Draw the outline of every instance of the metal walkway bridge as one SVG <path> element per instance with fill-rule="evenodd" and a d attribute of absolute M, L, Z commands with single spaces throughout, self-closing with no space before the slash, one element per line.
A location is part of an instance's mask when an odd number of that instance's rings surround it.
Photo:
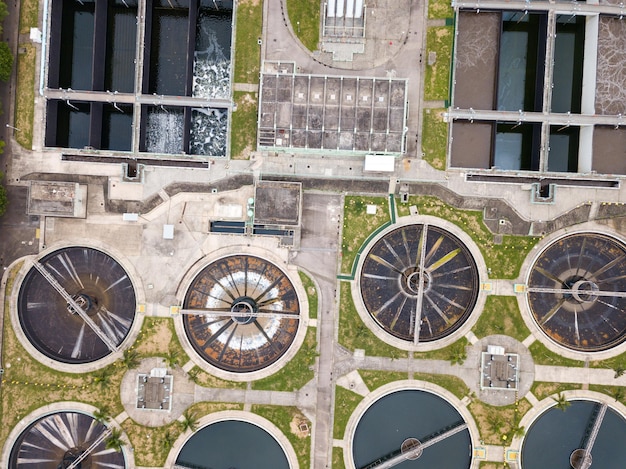
<path fill-rule="evenodd" d="M 400 464 L 407 460 L 416 459 L 421 455 L 423 450 L 440 442 L 464 430 L 468 427 L 466 422 L 457 423 L 445 428 L 442 432 L 435 434 L 430 438 L 418 445 L 413 447 L 407 451 L 402 452 L 402 449 L 397 449 L 359 469 L 388 469 Z"/>
<path fill-rule="evenodd" d="M 575 469 L 589 469 L 592 464 L 592 458 L 591 453 L 597 437 L 608 407 L 606 403 L 601 404 L 603 405 L 597 407 L 595 412 L 591 416 L 589 424 L 587 428 L 591 427 L 591 429 L 585 436 L 586 440 L 580 449 L 575 450 L 570 457 L 570 464 Z"/>
<path fill-rule="evenodd" d="M 112 433 L 111 429 L 106 428 L 93 443 L 74 460 L 66 469 L 75 469 L 81 467 L 81 462 L 87 458 L 95 449 L 100 443 L 109 437 Z"/>

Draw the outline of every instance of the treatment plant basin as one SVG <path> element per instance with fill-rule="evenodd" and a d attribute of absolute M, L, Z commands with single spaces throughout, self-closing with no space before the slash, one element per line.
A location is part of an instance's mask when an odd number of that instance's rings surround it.
<path fill-rule="evenodd" d="M 477 267 L 467 247 L 453 234 L 439 227 L 425 224 L 411 224 L 396 229 L 386 234 L 373 245 L 365 257 L 360 274 L 360 289 L 365 307 L 376 323 L 388 333 L 400 339 L 414 343 L 427 342 L 443 338 L 459 328 L 472 312 L 478 298 L 479 280 Z"/>
<path fill-rule="evenodd" d="M 615 410 L 592 400 L 571 400 L 569 406 L 564 410 L 553 407 L 541 414 L 528 429 L 523 441 L 521 453 L 521 469 L 568 468 L 581 469 L 587 467 L 605 469 L 623 469 L 626 465 L 626 419 Z"/>
<path fill-rule="evenodd" d="M 264 429 L 254 424 L 238 420 L 224 420 L 209 425 L 195 432 L 182 448 L 176 460 L 176 465 L 197 469 L 263 468 L 282 469 L 289 469 L 290 465 L 285 452 L 274 436 Z"/>
<path fill-rule="evenodd" d="M 530 270 L 527 285 L 527 299 L 533 319 L 548 337 L 562 346 L 579 351 L 599 351 L 608 349 L 622 343 L 626 338 L 626 245 L 615 238 L 601 233 L 587 232 L 574 234 L 558 239 L 541 252 Z"/>
<path fill-rule="evenodd" d="M 19 293 L 18 310 L 20 324 L 27 338 L 38 351 L 50 358 L 64 363 L 73 364 L 89 363 L 103 358 L 118 348 L 130 331 L 136 311 L 136 300 L 135 291 L 127 272 L 115 259 L 101 251 L 88 247 L 67 247 L 53 252 L 35 261 L 22 282 Z"/>
<path fill-rule="evenodd" d="M 452 405 L 437 394 L 415 389 L 404 389 L 387 394 L 374 402 L 363 414 L 357 424 L 352 443 L 352 453 L 356 469 L 372 469 L 376 467 L 428 468 L 469 469 L 471 461 L 471 440 L 469 430 L 464 419 Z"/>
<path fill-rule="evenodd" d="M 125 458 L 123 452 L 117 452 L 113 449 L 106 449 L 106 441 L 110 434 L 110 430 L 104 425 L 89 415 L 77 412 L 61 411 L 40 418 L 31 424 L 20 434 L 12 448 L 9 461 L 9 469 L 35 468 L 39 469 L 92 468 L 100 467 L 114 469 L 121 469 L 126 467 Z"/>
<path fill-rule="evenodd" d="M 296 337 L 300 318 L 300 305 L 294 286 L 287 275 L 274 264 L 264 259 L 249 255 L 234 255 L 216 260 L 203 269 L 193 280 L 187 292 L 182 310 L 185 333 L 195 351 L 211 365 L 229 372 L 253 372 L 264 368 L 276 362 L 288 349 Z"/>

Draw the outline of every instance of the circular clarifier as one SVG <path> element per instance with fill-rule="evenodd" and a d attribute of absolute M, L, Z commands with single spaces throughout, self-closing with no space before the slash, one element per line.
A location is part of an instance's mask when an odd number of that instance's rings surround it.
<path fill-rule="evenodd" d="M 604 412 L 600 403 L 587 400 L 573 400 L 564 411 L 553 407 L 541 414 L 529 428 L 524 438 L 521 454 L 521 469 L 567 468 L 572 467 L 579 469 L 585 467 L 608 469 L 621 469 L 626 467 L 626 448 L 623 443 L 626 439 L 626 420 L 616 411 L 609 406 Z M 591 462 L 591 466 L 585 465 Z"/>
<path fill-rule="evenodd" d="M 281 446 L 273 436 L 265 430 L 256 425 L 247 422 L 236 420 L 227 420 L 211 424 L 199 430 L 185 443 L 176 460 L 176 464 L 186 467 L 202 469 L 257 468 L 289 469 L 290 467 L 287 457 Z"/>
<path fill-rule="evenodd" d="M 615 238 L 597 233 L 579 233 L 561 238 L 547 247 L 539 256 L 531 268 L 527 284 L 527 298 L 533 318 L 544 333 L 559 344 L 577 351 L 602 351 L 622 343 L 626 337 L 626 246 Z"/>
<path fill-rule="evenodd" d="M 27 273 L 20 287 L 18 305 L 19 320 L 25 335 L 37 350 L 50 358 L 64 363 L 77 364 L 93 362 L 107 356 L 121 344 L 130 331 L 136 311 L 136 300 L 135 291 L 127 273 L 115 259 L 101 251 L 87 247 L 71 247 L 58 250 L 38 260 Z"/>
<path fill-rule="evenodd" d="M 463 418 L 450 403 L 435 394 L 419 390 L 401 390 L 386 395 L 374 402 L 365 412 L 357 424 L 353 440 L 352 449 L 355 466 L 359 468 L 375 467 L 376 461 L 392 463 L 394 460 L 404 468 L 424 468 L 441 467 L 459 469 L 469 468 L 471 463 L 471 439 L 466 423 Z"/>
<path fill-rule="evenodd" d="M 187 292 L 184 303 L 185 314 L 183 320 L 185 331 L 191 344 L 198 354 L 211 365 L 230 372 L 254 372 L 275 363 L 287 350 L 294 340 L 298 329 L 300 311 L 298 298 L 294 286 L 286 274 L 274 264 L 264 259 L 248 255 L 235 255 L 220 259 L 208 265 L 195 277 Z"/>
<path fill-rule="evenodd" d="M 121 469 L 126 467 L 124 453 L 106 449 L 106 440 L 110 433 L 107 427 L 90 416 L 82 413 L 65 411 L 51 414 L 40 418 L 30 425 L 20 434 L 11 451 L 9 462 L 9 469 L 33 468 L 44 469 L 64 469 L 72 466 L 78 468 L 104 467 L 113 469 L 117 468 Z"/>
<path fill-rule="evenodd" d="M 430 342 L 445 337 L 459 328 L 472 312 L 478 296 L 479 278 L 476 265 L 468 249 L 456 236 L 439 227 L 423 224 L 414 224 L 401 227 L 389 232 L 374 244 L 365 257 L 360 274 L 360 289 L 365 307 L 376 323 L 388 333 L 405 341 L 418 342 Z"/>

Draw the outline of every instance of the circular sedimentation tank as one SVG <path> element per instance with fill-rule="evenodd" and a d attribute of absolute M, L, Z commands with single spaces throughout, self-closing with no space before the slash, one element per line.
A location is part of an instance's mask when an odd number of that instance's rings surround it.
<path fill-rule="evenodd" d="M 78 468 L 104 467 L 114 469 L 127 467 L 123 453 L 106 449 L 106 440 L 110 434 L 108 428 L 89 415 L 77 412 L 64 411 L 54 413 L 40 418 L 31 424 L 20 434 L 12 448 L 9 461 L 9 469 L 35 468 L 42 469 L 63 469 L 72 466 Z"/>
<path fill-rule="evenodd" d="M 37 350 L 50 358 L 64 363 L 75 364 L 89 363 L 105 357 L 121 344 L 128 334 L 134 321 L 136 306 L 135 290 L 127 273 L 117 261 L 104 252 L 88 247 L 69 247 L 55 251 L 36 261 L 38 265 L 30 268 L 20 287 L 18 303 L 18 312 L 20 324 L 27 338 Z"/>
<path fill-rule="evenodd" d="M 471 463 L 471 439 L 467 425 L 463 418 L 449 402 L 434 393 L 412 389 L 406 389 L 387 394 L 373 403 L 364 413 L 357 424 L 352 443 L 352 453 L 356 468 L 372 468 L 381 463 L 397 458 L 397 463 L 404 468 L 424 468 L 441 467 L 459 469 L 468 469 Z"/>
<path fill-rule="evenodd" d="M 185 314 L 183 318 L 185 333 L 195 351 L 211 365 L 230 372 L 253 372 L 264 368 L 276 362 L 288 349 L 294 340 L 299 327 L 300 311 L 299 301 L 294 286 L 287 275 L 273 263 L 259 257 L 248 255 L 234 255 L 216 260 L 203 269 L 193 280 L 187 292 L 184 303 Z"/>
<path fill-rule="evenodd" d="M 561 467 L 585 468 L 620 469 L 626 467 L 626 448 L 623 443 L 626 439 L 626 419 L 609 406 L 602 417 L 602 404 L 589 400 L 573 400 L 568 407 L 563 410 L 553 407 L 541 414 L 527 430 L 521 449 L 521 469 L 540 469 Z M 597 424 L 597 433 L 593 430 Z"/>
<path fill-rule="evenodd" d="M 554 242 L 541 252 L 530 271 L 527 284 L 527 299 L 533 319 L 544 333 L 555 342 L 570 349 L 587 352 L 602 351 L 623 343 L 626 338 L 626 254 L 626 245 L 617 239 L 603 234 L 587 232 L 566 236 Z"/>
<path fill-rule="evenodd" d="M 290 467 L 286 454 L 276 439 L 264 429 L 254 424 L 238 420 L 226 420 L 211 424 L 199 430 L 186 442 L 178 455 L 176 462 L 184 467 L 191 467 L 200 469 L 223 468 L 255 468 L 289 469 Z"/>
<path fill-rule="evenodd" d="M 374 244 L 365 257 L 360 274 L 360 289 L 365 308 L 377 324 L 388 333 L 399 339 L 412 342 L 427 342 L 444 338 L 459 328 L 470 315 L 477 301 L 479 286 L 479 276 L 475 262 L 466 246 L 453 234 L 437 226 L 422 224 L 411 224 L 390 231 Z"/>

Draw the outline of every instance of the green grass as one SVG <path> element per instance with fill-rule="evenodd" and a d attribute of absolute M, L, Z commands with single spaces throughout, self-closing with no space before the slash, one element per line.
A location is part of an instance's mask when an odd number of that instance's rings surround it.
<path fill-rule="evenodd" d="M 21 44 L 20 48 L 24 50 L 24 53 L 19 53 L 17 59 L 17 85 L 15 103 L 15 107 L 14 126 L 21 130 L 15 132 L 16 141 L 23 147 L 28 150 L 32 149 L 34 117 L 34 109 L 36 50 L 32 44 Z"/>
<path fill-rule="evenodd" d="M 451 4 L 451 0 L 429 0 L 428 5 L 428 19 L 441 19 L 452 18 L 454 14 Z"/>
<path fill-rule="evenodd" d="M 310 462 L 311 440 L 310 433 L 306 436 L 302 436 L 294 434 L 291 429 L 290 424 L 294 419 L 298 422 L 306 422 L 311 429 L 311 422 L 295 407 L 288 407 L 265 405 L 252 405 L 252 411 L 270 421 L 279 428 L 291 443 L 297 455 L 300 468 L 305 468 L 310 467 Z"/>
<path fill-rule="evenodd" d="M 345 465 L 343 455 L 343 449 L 339 447 L 333 447 L 332 468 L 333 469 L 345 469 Z"/>
<path fill-rule="evenodd" d="M 485 306 L 476 324 L 473 329 L 474 334 L 480 339 L 490 335 L 502 334 L 512 337 L 521 342 L 528 337 L 530 333 L 523 320 L 515 297 L 489 295 L 486 300 Z"/>
<path fill-rule="evenodd" d="M 20 34 L 28 34 L 31 27 L 38 27 L 39 0 L 22 0 L 20 3 L 20 19 L 19 28 Z M 7 19 L 10 21 L 12 19 Z"/>
<path fill-rule="evenodd" d="M 316 351 L 316 328 L 310 327 L 307 331 L 303 345 L 293 359 L 292 359 L 279 371 L 265 378 L 252 383 L 252 388 L 255 389 L 285 391 L 295 391 L 301 388 L 314 378 L 314 373 L 313 368 L 317 354 Z"/>
<path fill-rule="evenodd" d="M 428 60 L 430 52 L 436 53 L 436 61 L 430 66 L 427 61 L 424 80 L 424 100 L 429 101 L 441 101 L 449 99 L 449 86 L 451 63 L 453 36 L 454 29 L 450 26 L 444 26 L 440 27 L 431 27 L 427 29 L 426 50 L 425 60 Z"/>
<path fill-rule="evenodd" d="M 294 32 L 305 47 L 311 51 L 314 51 L 318 49 L 320 23 L 320 4 L 319 0 L 287 0 L 287 13 Z"/>
<path fill-rule="evenodd" d="M 447 140 L 448 136 L 448 125 L 443 119 L 442 113 L 445 112 L 445 109 L 425 109 L 423 114 L 422 133 L 422 145 L 423 159 L 435 169 L 440 170 L 445 170 L 446 166 Z"/>
<path fill-rule="evenodd" d="M 479 247 L 490 273 L 490 278 L 513 279 L 517 277 L 523 262 L 532 248 L 539 241 L 538 237 L 504 235 L 501 244 L 495 244 L 493 240 L 494 236 L 483 222 L 483 215 L 481 211 L 471 210 L 462 210 L 451 206 L 436 197 L 430 196 L 411 196 L 407 204 L 397 203 L 398 216 L 406 216 L 410 215 L 409 206 L 416 205 L 420 214 L 436 216 L 454 223 L 467 233 Z"/>
<path fill-rule="evenodd" d="M 503 440 L 502 436 L 507 435 L 506 441 L 510 442 L 514 432 L 523 416 L 532 406 L 525 398 L 513 404 L 506 406 L 493 406 L 483 403 L 475 398 L 468 406 L 469 409 L 479 429 L 480 435 L 485 444 L 498 445 L 502 445 Z"/>
<path fill-rule="evenodd" d="M 258 106 L 258 97 L 257 93 L 251 93 L 234 91 L 233 95 L 233 99 L 238 109 L 232 113 L 231 132 L 231 146 L 230 155 L 232 159 L 249 159 L 251 152 L 256 150 Z"/>
<path fill-rule="evenodd" d="M 532 384 L 531 389 L 532 394 L 539 400 L 544 399 L 552 395 L 561 393 L 562 392 L 570 390 L 578 390 L 582 389 L 582 385 L 575 383 L 563 383 L 541 382 L 536 381 Z"/>
<path fill-rule="evenodd" d="M 454 394 L 457 398 L 462 399 L 471 393 L 464 381 L 457 377 L 452 375 L 444 375 L 421 373 L 414 373 L 413 379 L 425 381 L 438 385 Z"/>
<path fill-rule="evenodd" d="M 455 342 L 443 348 L 426 352 L 414 353 L 414 358 L 420 359 L 441 360 L 449 361 L 454 364 L 454 363 L 463 362 L 466 356 L 466 348 L 469 344 L 469 342 L 464 336 Z"/>
<path fill-rule="evenodd" d="M 341 273 L 350 273 L 358 251 L 362 246 L 367 237 L 378 228 L 390 220 L 388 201 L 387 197 L 374 197 L 346 196 L 344 202 L 344 214 L 342 240 Z M 367 205 L 377 205 L 377 210 L 375 215 L 369 215 L 366 213 Z"/>
<path fill-rule="evenodd" d="M 242 0 L 237 2 L 236 25 L 235 52 L 234 83 L 244 83 L 259 84 L 260 59 L 260 47 L 257 40 L 262 36 L 262 2 L 253 0 Z"/>
<path fill-rule="evenodd" d="M 334 415 L 333 438 L 338 439 L 343 439 L 347 423 L 357 406 L 362 400 L 362 396 L 344 388 L 336 385 L 335 390 L 335 406 Z"/>
<path fill-rule="evenodd" d="M 577 367 L 582 367 L 585 365 L 583 361 L 576 360 L 563 357 L 549 350 L 539 341 L 535 341 L 529 348 L 535 364 L 556 366 Z"/>
<path fill-rule="evenodd" d="M 161 467 L 164 465 L 171 448 L 165 442 L 165 437 L 167 433 L 171 443 L 182 433 L 181 428 L 178 422 L 173 422 L 167 425 L 156 427 L 148 427 L 138 424 L 128 417 L 121 425 L 128 436 L 130 445 L 132 446 L 135 462 L 138 466 L 155 467 Z"/>
<path fill-rule="evenodd" d="M 372 391 L 382 386 L 392 382 L 408 379 L 408 372 L 394 372 L 374 370 L 358 370 L 359 374 L 370 391 Z"/>
<path fill-rule="evenodd" d="M 340 290 L 339 327 L 339 343 L 350 350 L 360 349 L 364 349 L 367 356 L 382 356 L 394 358 L 405 358 L 408 356 L 406 351 L 400 350 L 384 342 L 374 335 L 362 321 L 355 307 L 350 290 L 350 283 L 341 281 Z"/>
<path fill-rule="evenodd" d="M 626 387 L 617 386 L 613 386 L 599 385 L 589 384 L 589 390 L 597 392 L 602 393 L 611 397 L 613 401 L 617 401 L 626 406 Z"/>
<path fill-rule="evenodd" d="M 306 292 L 309 306 L 309 318 L 317 318 L 318 310 L 318 294 L 314 283 L 310 277 L 302 271 L 298 271 L 299 275 L 304 288 Z"/>
<path fill-rule="evenodd" d="M 589 366 L 593 368 L 601 368 L 614 369 L 617 367 L 626 368 L 626 352 L 614 357 L 609 359 L 598 361 L 590 361 Z"/>

